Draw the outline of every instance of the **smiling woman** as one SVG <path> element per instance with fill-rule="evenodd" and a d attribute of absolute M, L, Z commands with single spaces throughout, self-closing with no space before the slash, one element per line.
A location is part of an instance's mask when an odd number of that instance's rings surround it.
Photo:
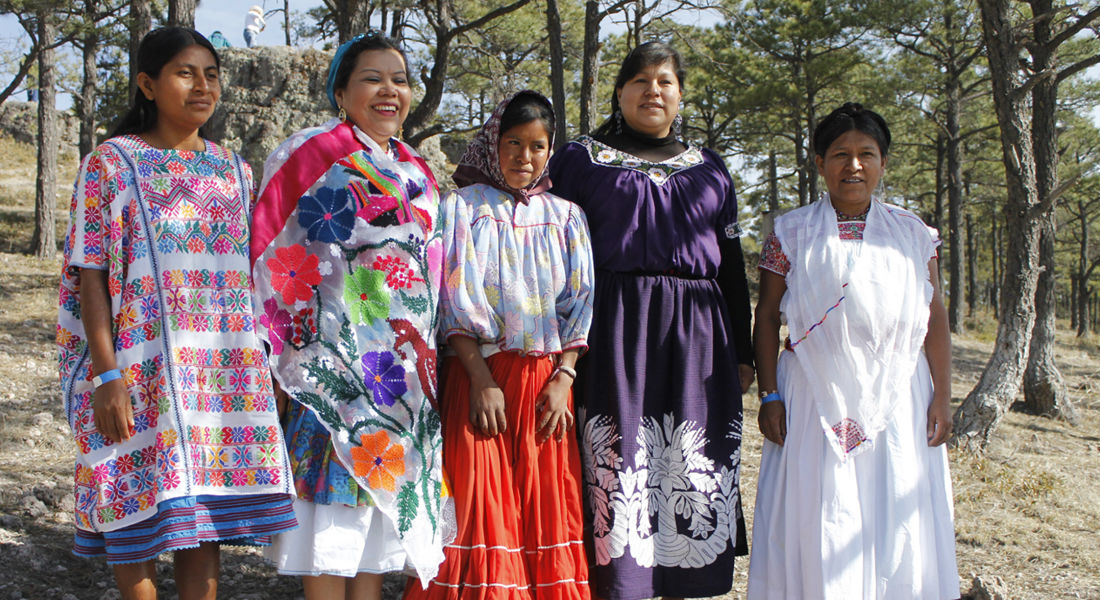
<path fill-rule="evenodd" d="M 252 240 L 259 332 L 270 343 L 273 375 L 287 395 L 284 419 L 297 497 L 294 508 L 303 527 L 277 538 L 267 555 L 283 574 L 302 575 L 307 598 L 380 599 L 382 573 L 403 569 L 408 560 L 425 582 L 437 573 L 448 523 L 443 487 L 439 415 L 435 412 L 436 326 L 441 269 L 441 244 L 438 220 L 439 195 L 433 174 L 413 149 L 396 138 L 409 108 L 408 65 L 398 44 L 376 32 L 356 37 L 338 49 L 329 68 L 326 95 L 339 117 L 291 135 L 268 159 L 254 217 L 256 232 Z"/>

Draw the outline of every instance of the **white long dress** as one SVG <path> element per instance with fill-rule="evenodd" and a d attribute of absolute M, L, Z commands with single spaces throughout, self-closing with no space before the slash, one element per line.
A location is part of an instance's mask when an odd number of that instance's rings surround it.
<path fill-rule="evenodd" d="M 837 452 L 835 439 L 827 439 L 821 412 L 812 399 L 828 383 L 810 378 L 795 357 L 800 348 L 780 355 L 777 375 L 787 417 L 787 435 L 783 447 L 764 441 L 754 519 L 748 594 L 750 600 L 803 600 L 849 598 L 882 599 L 954 599 L 960 596 L 955 555 L 952 491 L 945 446 L 929 447 L 926 440 L 927 409 L 932 399 L 932 383 L 926 357 L 919 351 L 907 386 L 897 385 L 894 405 L 881 430 L 871 433 L 858 452 Z M 858 252 L 858 244 L 846 240 L 838 246 L 846 253 Z"/>

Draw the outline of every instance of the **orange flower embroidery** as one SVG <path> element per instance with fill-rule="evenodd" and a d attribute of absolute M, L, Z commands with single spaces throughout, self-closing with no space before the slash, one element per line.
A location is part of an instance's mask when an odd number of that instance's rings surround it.
<path fill-rule="evenodd" d="M 383 489 L 390 492 L 394 492 L 396 485 L 395 477 L 402 476 L 405 471 L 403 446 L 397 444 L 389 445 L 389 435 L 383 430 L 370 435 L 363 434 L 360 439 L 360 446 L 351 448 L 355 476 L 366 476 L 370 487 Z"/>

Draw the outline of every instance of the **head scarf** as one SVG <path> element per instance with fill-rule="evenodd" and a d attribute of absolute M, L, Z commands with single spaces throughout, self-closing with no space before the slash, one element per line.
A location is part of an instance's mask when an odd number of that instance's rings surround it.
<path fill-rule="evenodd" d="M 548 174 L 549 160 L 535 180 L 523 189 L 517 189 L 508 185 L 500 168 L 499 147 L 501 133 L 500 128 L 502 116 L 509 104 L 520 95 L 532 95 L 552 109 L 550 101 L 540 93 L 530 90 L 522 90 L 502 100 L 467 147 L 452 178 L 457 185 L 461 187 L 479 183 L 488 185 L 510 194 L 518 201 L 527 203 L 529 196 L 546 191 L 552 186 Z M 553 148 L 554 131 L 549 131 L 549 141 Z"/>
<path fill-rule="evenodd" d="M 340 107 L 337 102 L 335 95 L 335 88 L 337 73 L 342 62 L 349 48 L 355 43 L 369 35 L 378 35 L 377 31 L 369 31 L 369 32 L 358 35 L 340 45 L 336 51 L 329 66 L 326 83 L 326 90 L 327 96 L 333 109 L 338 111 Z"/>

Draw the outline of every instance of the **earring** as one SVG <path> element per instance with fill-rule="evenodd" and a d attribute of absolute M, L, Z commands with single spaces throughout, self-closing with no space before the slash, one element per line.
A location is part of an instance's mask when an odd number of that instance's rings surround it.
<path fill-rule="evenodd" d="M 338 114 L 338 118 L 343 121 L 347 120 L 347 115 L 345 109 L 341 106 L 339 109 Z"/>
<path fill-rule="evenodd" d="M 671 128 L 671 133 L 678 139 L 683 137 L 682 133 L 683 123 L 683 118 L 681 114 L 677 114 L 674 119 Z"/>
<path fill-rule="evenodd" d="M 615 126 L 614 133 L 618 134 L 622 134 L 623 131 L 622 128 L 623 117 L 621 111 L 616 111 L 613 116 L 615 122 Z"/>

